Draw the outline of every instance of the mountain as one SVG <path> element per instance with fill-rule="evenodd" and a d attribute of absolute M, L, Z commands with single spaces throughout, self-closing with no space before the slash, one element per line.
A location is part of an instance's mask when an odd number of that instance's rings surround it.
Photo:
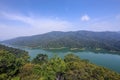
<path fill-rule="evenodd" d="M 74 31 L 64 32 L 58 31 L 54 31 L 52 32 L 51 32 L 43 34 L 31 36 L 24 37 L 20 37 L 9 40 L 2 41 L 2 43 L 11 44 L 9 45 L 25 46 L 35 48 L 47 48 L 45 49 L 50 48 L 59 48 L 63 47 L 72 48 L 77 48 L 94 49 L 102 49 L 110 51 L 120 51 L 120 33 L 118 32 L 112 32 L 108 31 L 100 32 L 84 31 Z"/>

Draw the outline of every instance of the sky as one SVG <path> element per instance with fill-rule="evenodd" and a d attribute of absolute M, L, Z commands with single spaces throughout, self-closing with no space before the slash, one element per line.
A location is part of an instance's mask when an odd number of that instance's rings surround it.
<path fill-rule="evenodd" d="M 28 36 L 32 35 L 41 34 L 48 32 L 55 31 L 76 31 L 80 30 L 99 31 L 120 31 L 120 0 L 0 0 L 0 40 L 4 40 L 9 39 L 16 37 L 23 36 Z"/>

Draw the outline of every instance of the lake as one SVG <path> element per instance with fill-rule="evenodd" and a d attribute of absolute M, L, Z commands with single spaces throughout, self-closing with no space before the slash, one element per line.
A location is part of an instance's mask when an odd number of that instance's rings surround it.
<path fill-rule="evenodd" d="M 120 73 L 120 55 L 113 54 L 107 53 L 98 53 L 87 51 L 78 52 L 76 51 L 77 52 L 72 52 L 68 50 L 69 51 L 64 50 L 66 51 L 62 50 L 51 51 L 53 50 L 49 51 L 40 49 L 24 49 L 29 52 L 29 54 L 31 57 L 31 59 L 35 58 L 37 54 L 43 53 L 41 54 L 46 54 L 50 57 L 49 58 L 55 55 L 57 55 L 62 58 L 66 55 L 72 53 L 78 56 L 82 59 L 88 59 L 90 62 L 98 65 L 101 66 L 108 68 L 117 72 Z"/>
<path fill-rule="evenodd" d="M 72 53 L 75 55 L 79 56 L 81 59 L 86 59 L 90 61 L 90 62 L 98 65 L 101 66 L 108 68 L 119 73 L 120 73 L 120 55 L 108 53 L 109 52 L 103 52 L 105 53 L 100 52 L 94 53 L 96 52 L 86 51 L 77 51 L 63 50 L 49 50 L 37 49 L 33 49 L 22 47 L 15 46 L 7 45 L 8 46 L 15 48 L 23 49 L 24 50 L 28 51 L 31 58 L 32 59 L 36 57 L 37 55 L 41 53 L 42 54 L 47 54 L 49 57 L 50 58 L 54 56 L 54 55 L 58 55 L 59 57 L 64 58 L 65 55 Z M 5 45 L 7 44 L 3 44 Z"/>

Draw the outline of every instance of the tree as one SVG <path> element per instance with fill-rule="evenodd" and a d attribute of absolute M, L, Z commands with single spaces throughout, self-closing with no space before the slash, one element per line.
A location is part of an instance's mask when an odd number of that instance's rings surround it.
<path fill-rule="evenodd" d="M 47 80 L 63 80 L 64 79 L 64 75 L 66 68 L 66 64 L 63 59 L 60 58 L 56 56 L 54 56 L 54 57 L 50 59 L 47 63 L 38 65 L 35 65 L 34 70 L 37 75 L 39 74 L 39 77 L 40 75 L 42 79 Z"/>
<path fill-rule="evenodd" d="M 35 57 L 37 58 L 34 58 L 32 62 L 36 64 L 42 64 L 47 62 L 48 60 L 48 56 L 45 54 L 39 54 Z"/>
<path fill-rule="evenodd" d="M 18 59 L 12 54 L 7 51 L 1 50 L 0 53 L 0 80 L 5 80 L 7 77 L 7 79 L 11 79 L 11 77 L 17 74 L 21 65 L 22 65 L 22 62 Z"/>
<path fill-rule="evenodd" d="M 49 66 L 49 68 L 48 69 L 52 71 L 54 71 L 56 80 L 63 80 L 64 79 L 64 75 L 66 68 L 66 64 L 63 59 L 62 59 L 59 57 L 56 56 L 52 58 L 51 59 L 48 64 Z"/>
<path fill-rule="evenodd" d="M 80 61 L 80 58 L 79 57 L 74 55 L 75 54 L 69 54 L 65 56 L 64 61 L 67 62 L 76 61 Z"/>

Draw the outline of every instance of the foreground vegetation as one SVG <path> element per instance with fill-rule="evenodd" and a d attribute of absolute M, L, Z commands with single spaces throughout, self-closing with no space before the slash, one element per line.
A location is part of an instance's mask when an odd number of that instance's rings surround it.
<path fill-rule="evenodd" d="M 13 49 L 11 48 L 10 52 L 8 49 L 5 49 L 10 47 L 5 47 L 7 48 L 0 48 L 0 80 L 120 80 L 120 74 L 117 73 L 107 69 L 106 68 L 97 66 L 93 64 L 86 60 L 81 60 L 79 57 L 72 54 L 69 54 L 64 57 L 64 59 L 61 58 L 57 56 L 55 56 L 49 59 L 47 55 L 45 54 L 39 54 L 31 61 L 29 61 L 29 57 L 25 51 L 22 51 L 21 55 L 18 58 L 19 52 L 16 55 L 13 50 L 17 50 L 19 51 L 18 49 Z M 11 49 L 13 52 L 14 53 L 11 53 Z M 21 49 L 20 51 L 21 52 Z"/>

